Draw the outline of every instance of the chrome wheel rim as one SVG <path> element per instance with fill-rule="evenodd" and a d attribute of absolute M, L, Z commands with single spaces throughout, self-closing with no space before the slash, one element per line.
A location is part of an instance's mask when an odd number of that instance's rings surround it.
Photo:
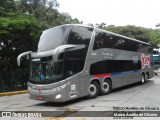
<path fill-rule="evenodd" d="M 103 92 L 108 92 L 109 88 L 109 84 L 106 82 L 104 82 L 103 85 L 103 90 L 102 88 Z"/>
<path fill-rule="evenodd" d="M 97 90 L 96 86 L 94 84 L 90 84 L 88 92 L 88 94 L 92 96 L 96 94 Z"/>
<path fill-rule="evenodd" d="M 143 75 L 142 74 L 142 79 L 141 81 L 143 84 L 145 80 Z"/>

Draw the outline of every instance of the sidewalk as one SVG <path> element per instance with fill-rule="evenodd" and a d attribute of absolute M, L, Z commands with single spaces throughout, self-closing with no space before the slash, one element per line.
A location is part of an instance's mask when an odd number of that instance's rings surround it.
<path fill-rule="evenodd" d="M 0 93 L 0 96 L 6 96 L 19 94 L 26 93 L 29 91 L 27 90 L 22 90 L 20 91 L 16 91 L 8 92 L 4 92 Z"/>

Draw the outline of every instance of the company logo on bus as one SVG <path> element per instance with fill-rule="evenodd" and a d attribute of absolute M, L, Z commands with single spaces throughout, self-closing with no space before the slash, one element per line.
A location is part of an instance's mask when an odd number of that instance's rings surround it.
<path fill-rule="evenodd" d="M 143 68 L 146 66 L 150 67 L 150 61 L 151 63 L 150 56 L 149 54 L 148 56 L 143 54 L 141 57 L 142 67 Z"/>

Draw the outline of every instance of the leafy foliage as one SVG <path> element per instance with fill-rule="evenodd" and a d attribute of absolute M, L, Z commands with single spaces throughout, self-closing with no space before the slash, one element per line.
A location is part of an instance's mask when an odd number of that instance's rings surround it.
<path fill-rule="evenodd" d="M 30 16 L 26 16 L 14 14 L 12 12 L 12 16 L 11 13 L 8 17 L 4 17 L 0 18 L 0 64 L 0 82 L 2 82 L 3 83 L 5 87 L 2 87 L 0 88 L 5 90 L 3 91 L 10 90 L 16 90 L 17 87 L 14 88 L 13 86 L 18 83 L 21 84 L 21 85 L 23 89 L 26 88 L 26 83 L 28 76 L 28 71 L 29 73 L 28 66 L 29 66 L 28 61 L 22 61 L 22 65 L 19 69 L 17 66 L 17 56 L 21 53 L 29 50 L 36 51 L 36 48 L 39 36 L 41 32 L 41 27 L 40 29 L 39 23 L 34 17 Z"/>
<path fill-rule="evenodd" d="M 0 34 L 1 38 L 0 36 L 0 66 L 1 70 L 7 69 L 11 69 L 16 68 L 16 57 L 22 52 L 30 50 L 36 50 L 35 47 L 37 44 L 39 36 L 41 31 L 40 30 L 39 23 L 32 17 L 16 16 L 18 17 L 14 17 L 0 18 L 0 30 L 1 28 Z M 11 63 L 13 64 L 8 64 Z"/>
<path fill-rule="evenodd" d="M 14 0 L 0 0 L 0 8 L 7 12 L 15 11 L 16 9 L 15 3 Z"/>
<path fill-rule="evenodd" d="M 59 13 L 57 9 L 56 9 L 59 5 L 57 1 L 58 0 L 19 0 L 19 2 L 17 4 L 18 10 L 22 13 L 33 14 L 37 20 L 41 23 L 42 27 L 45 29 L 55 26 L 63 24 L 72 23 L 80 23 L 78 19 L 72 19 L 70 15 L 67 13 Z"/>
<path fill-rule="evenodd" d="M 160 44 L 160 29 L 155 29 L 153 30 L 154 29 L 150 30 L 150 43 L 154 45 L 154 46 L 158 46 L 156 45 Z"/>

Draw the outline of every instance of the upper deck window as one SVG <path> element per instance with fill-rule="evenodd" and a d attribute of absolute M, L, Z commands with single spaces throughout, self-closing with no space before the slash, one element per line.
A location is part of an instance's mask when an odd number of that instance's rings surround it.
<path fill-rule="evenodd" d="M 98 31 L 99 32 L 96 32 L 95 38 L 95 42 L 93 48 L 93 50 L 104 48 L 108 48 L 117 49 L 131 51 L 138 52 L 142 52 L 149 53 L 148 49 L 152 48 L 149 45 L 145 44 L 135 41 L 122 37 L 107 33 Z"/>
<path fill-rule="evenodd" d="M 86 46 L 82 49 L 76 50 L 69 52 L 66 53 L 70 53 L 66 55 L 70 58 L 80 58 L 85 59 L 88 49 L 91 38 L 92 33 L 93 29 L 94 28 L 83 27 L 75 26 L 77 27 L 73 27 L 70 32 L 68 39 L 67 44 L 82 45 L 84 45 Z"/>
<path fill-rule="evenodd" d="M 68 41 L 67 43 L 70 44 L 78 44 L 76 45 L 82 44 L 86 44 L 84 45 L 88 46 L 90 42 L 91 36 L 93 29 L 94 28 L 80 27 L 73 27 L 71 30 Z"/>

